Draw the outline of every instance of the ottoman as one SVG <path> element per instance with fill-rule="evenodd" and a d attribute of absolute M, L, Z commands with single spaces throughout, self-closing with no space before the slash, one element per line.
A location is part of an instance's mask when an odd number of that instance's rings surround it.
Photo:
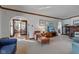
<path fill-rule="evenodd" d="M 41 37 L 40 40 L 41 40 L 41 44 L 48 44 L 50 40 L 48 39 L 50 38 L 45 37 Z"/>

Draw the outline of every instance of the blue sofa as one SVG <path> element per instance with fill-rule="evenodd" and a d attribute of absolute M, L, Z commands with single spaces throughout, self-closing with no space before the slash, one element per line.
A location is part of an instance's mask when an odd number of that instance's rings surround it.
<path fill-rule="evenodd" d="M 14 54 L 16 51 L 17 39 L 15 38 L 0 38 L 0 54 Z"/>

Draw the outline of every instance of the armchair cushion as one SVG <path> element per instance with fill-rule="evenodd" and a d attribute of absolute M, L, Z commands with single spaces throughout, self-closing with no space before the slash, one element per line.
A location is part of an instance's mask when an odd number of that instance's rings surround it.
<path fill-rule="evenodd" d="M 79 43 L 79 37 L 74 37 L 72 38 L 73 42 Z"/>
<path fill-rule="evenodd" d="M 73 42 L 72 43 L 72 53 L 75 54 L 79 54 L 79 43 Z"/>
<path fill-rule="evenodd" d="M 75 54 L 79 54 L 79 37 L 73 37 L 72 40 L 72 53 Z"/>
<path fill-rule="evenodd" d="M 15 49 L 15 46 L 17 45 L 13 44 L 11 45 L 7 45 L 2 47 L 0 53 L 3 54 L 7 54 L 14 53 Z"/>

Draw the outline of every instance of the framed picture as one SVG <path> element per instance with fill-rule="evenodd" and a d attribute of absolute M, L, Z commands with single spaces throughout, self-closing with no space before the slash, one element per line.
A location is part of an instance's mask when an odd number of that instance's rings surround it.
<path fill-rule="evenodd" d="M 45 26 L 46 25 L 46 21 L 44 20 L 39 20 L 39 25 L 41 26 Z"/>

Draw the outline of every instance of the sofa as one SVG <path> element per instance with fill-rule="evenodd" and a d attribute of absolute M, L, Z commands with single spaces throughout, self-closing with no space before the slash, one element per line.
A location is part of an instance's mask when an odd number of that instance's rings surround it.
<path fill-rule="evenodd" d="M 79 37 L 73 37 L 72 40 L 72 53 L 75 54 L 79 54 Z"/>
<path fill-rule="evenodd" d="M 0 38 L 0 54 L 15 54 L 16 50 L 17 40 L 16 38 Z"/>

